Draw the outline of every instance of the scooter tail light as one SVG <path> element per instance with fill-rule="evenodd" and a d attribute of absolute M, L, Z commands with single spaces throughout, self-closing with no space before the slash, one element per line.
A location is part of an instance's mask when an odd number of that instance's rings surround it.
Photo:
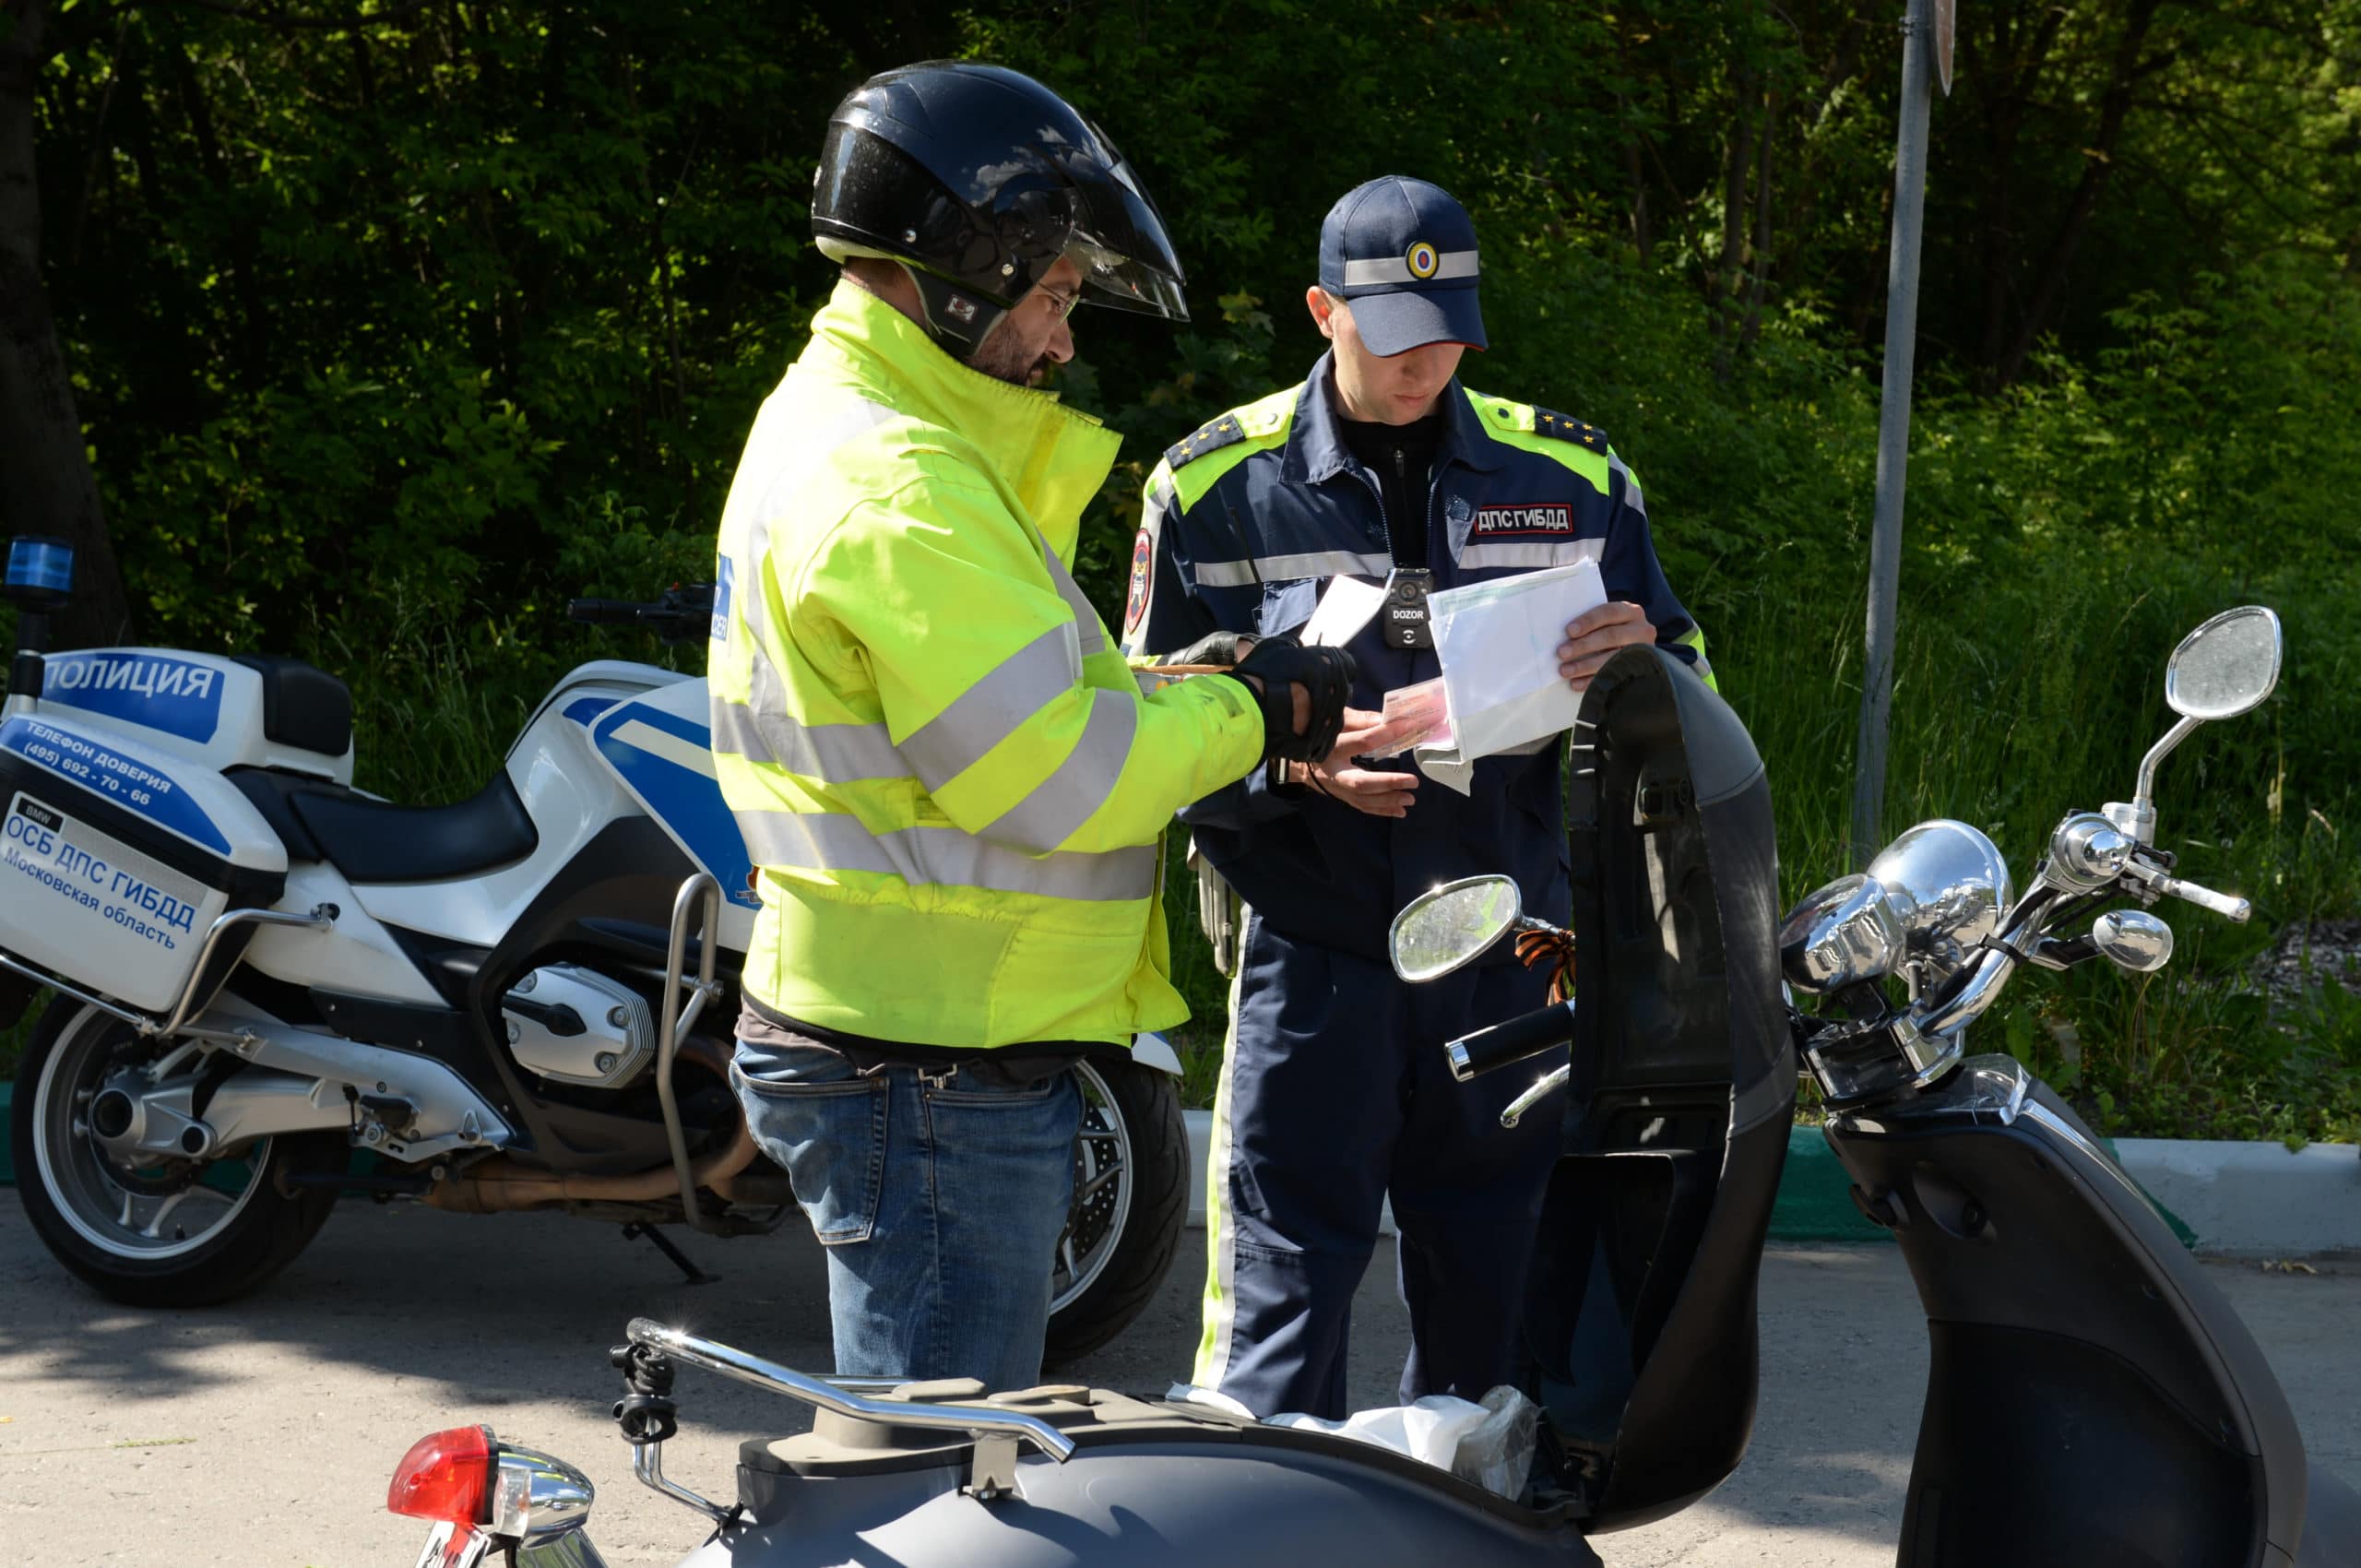
<path fill-rule="evenodd" d="M 416 1442 L 397 1467 L 388 1490 L 387 1507 L 394 1514 L 461 1526 L 477 1526 L 489 1522 L 497 1460 L 497 1445 L 489 1427 L 474 1425 L 434 1432 Z"/>

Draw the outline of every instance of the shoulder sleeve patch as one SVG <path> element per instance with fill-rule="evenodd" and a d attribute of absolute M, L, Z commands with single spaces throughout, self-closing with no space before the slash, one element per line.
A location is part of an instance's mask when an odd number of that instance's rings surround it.
<path fill-rule="evenodd" d="M 1197 457 L 1246 439 L 1246 432 L 1234 410 L 1221 416 L 1166 450 L 1165 457 L 1171 469 L 1178 470 Z"/>
<path fill-rule="evenodd" d="M 1570 442 L 1604 454 L 1608 448 L 1608 438 L 1604 431 L 1575 419 L 1536 406 L 1534 410 L 1534 433 L 1539 435 Z"/>

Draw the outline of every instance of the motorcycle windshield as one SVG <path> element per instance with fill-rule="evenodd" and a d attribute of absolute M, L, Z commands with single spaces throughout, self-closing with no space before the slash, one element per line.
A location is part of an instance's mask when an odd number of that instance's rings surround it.
<path fill-rule="evenodd" d="M 1589 1503 L 1593 1530 L 1637 1525 L 1686 1506 L 1734 1470 L 1750 1434 L 1757 1379 L 1754 1287 L 1794 1107 L 1796 1061 L 1776 967 L 1776 860 L 1768 785 L 1753 742 L 1733 711 L 1681 662 L 1654 647 L 1625 649 L 1601 671 L 1584 700 L 1568 807 L 1578 977 L 1573 1067 L 1561 1155 L 1546 1198 L 1527 1299 L 1531 1387 L 1563 1450 L 1556 1482 Z"/>

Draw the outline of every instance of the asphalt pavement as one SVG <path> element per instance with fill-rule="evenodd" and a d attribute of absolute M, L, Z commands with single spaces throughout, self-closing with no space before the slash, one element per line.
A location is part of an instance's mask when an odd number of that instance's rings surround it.
<path fill-rule="evenodd" d="M 804 1234 L 683 1243 L 720 1281 L 690 1289 L 653 1248 L 606 1225 L 552 1216 L 466 1217 L 348 1200 L 307 1253 L 255 1299 L 187 1312 L 130 1311 L 102 1301 L 55 1265 L 30 1232 L 16 1193 L 0 1191 L 0 1563 L 11 1568 L 238 1564 L 242 1568 L 410 1568 L 425 1527 L 384 1511 L 386 1482 L 409 1443 L 431 1430 L 474 1421 L 575 1463 L 599 1488 L 591 1528 L 614 1568 L 669 1568 L 704 1538 L 701 1518 L 638 1485 L 607 1412 L 619 1389 L 605 1355 L 632 1315 L 657 1315 L 808 1371 L 829 1369 L 822 1258 Z M 1774 1248 L 1762 1280 L 1763 1383 L 1754 1441 L 1739 1471 L 1712 1497 L 1673 1519 L 1596 1542 L 1612 1568 L 1891 1564 L 1926 1366 L 1923 1318 L 1894 1248 Z M 2313 1260 L 2315 1273 L 2266 1271 L 2252 1261 L 2207 1265 L 2255 1333 L 2286 1386 L 2315 1460 L 2361 1486 L 2361 1260 Z M 666 1448 L 667 1475 L 727 1500 L 737 1443 L 806 1425 L 789 1402 L 690 1370 L 681 1379 L 683 1433 Z M 1195 1341 L 1200 1232 L 1190 1232 L 1177 1269 L 1145 1315 L 1112 1346 L 1062 1375 L 1104 1386 L 1157 1392 L 1186 1372 Z M 1382 1245 L 1356 1308 L 1352 1386 L 1357 1406 L 1390 1403 L 1407 1333 Z"/>

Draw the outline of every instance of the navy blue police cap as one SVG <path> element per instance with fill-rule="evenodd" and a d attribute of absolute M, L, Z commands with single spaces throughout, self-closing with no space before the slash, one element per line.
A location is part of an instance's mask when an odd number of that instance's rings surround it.
<path fill-rule="evenodd" d="M 1348 301 L 1357 332 L 1372 352 L 1383 358 L 1434 342 L 1459 342 L 1480 350 L 1489 347 L 1478 303 L 1477 248 L 1474 224 L 1463 206 L 1430 182 L 1387 175 L 1360 184 L 1335 202 L 1323 224 L 1318 279 L 1325 291 Z"/>

